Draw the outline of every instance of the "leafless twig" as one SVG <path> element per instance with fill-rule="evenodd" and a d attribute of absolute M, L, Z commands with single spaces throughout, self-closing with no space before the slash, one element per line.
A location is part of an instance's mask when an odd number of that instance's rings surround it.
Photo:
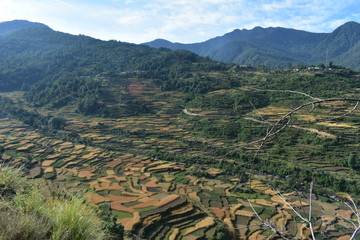
<path fill-rule="evenodd" d="M 329 102 L 335 102 L 339 101 L 348 102 L 356 102 L 355 106 L 349 111 L 343 115 L 332 118 L 332 120 L 340 118 L 349 115 L 355 111 L 359 107 L 360 99 L 356 98 L 337 98 L 321 99 L 312 97 L 308 94 L 307 96 L 311 97 L 314 101 L 303 104 L 293 109 L 284 115 L 277 121 L 273 124 L 264 120 L 263 121 L 257 120 L 259 122 L 269 124 L 270 126 L 264 137 L 250 143 L 241 146 L 246 146 L 258 143 L 261 145 L 258 147 L 253 159 L 254 161 L 260 152 L 268 138 L 276 135 L 288 126 L 290 125 L 291 117 L 294 113 L 306 107 L 311 106 L 315 106 L 318 104 Z M 308 218 L 304 217 L 287 201 L 285 197 L 282 193 L 278 192 L 278 195 L 283 202 L 304 222 L 308 225 L 308 229 L 310 230 L 312 240 L 316 240 L 315 236 L 314 229 L 312 221 L 312 213 L 313 209 L 312 204 L 313 187 L 313 182 L 311 182 L 310 187 L 309 203 L 309 207 Z M 250 206 L 254 212 L 257 218 L 262 222 L 264 226 L 272 230 L 276 234 L 277 234 L 284 239 L 287 239 L 281 231 L 277 230 L 275 225 L 270 222 L 266 221 L 260 217 L 250 202 L 248 201 Z M 350 240 L 354 239 L 358 232 L 360 232 L 360 215 L 358 209 L 353 201 L 350 197 L 353 206 L 346 204 L 354 213 L 357 217 L 357 220 L 359 224 L 356 228 Z M 251 174 L 249 180 L 251 185 Z"/>
<path fill-rule="evenodd" d="M 320 100 L 322 99 L 318 98 L 313 97 L 310 95 L 306 93 L 292 90 L 277 90 L 267 89 L 263 89 L 251 88 L 251 90 L 259 91 L 274 92 L 292 93 L 303 95 L 310 98 L 314 100 Z"/>
<path fill-rule="evenodd" d="M 356 98 L 330 98 L 328 99 L 319 99 L 315 101 L 306 103 L 299 106 L 290 111 L 281 117 L 278 121 L 273 124 L 272 124 L 270 129 L 267 133 L 265 137 L 240 146 L 241 147 L 243 147 L 255 144 L 259 142 L 266 141 L 266 139 L 277 134 L 287 127 L 291 123 L 289 122 L 288 122 L 284 124 L 281 123 L 287 118 L 288 118 L 296 112 L 308 106 L 314 105 L 327 102 L 346 101 L 352 102 L 356 102 L 356 103 L 355 107 L 345 114 L 332 119 L 333 120 L 339 118 L 341 118 L 350 114 L 354 112 L 357 108 L 359 104 L 360 100 L 360 99 Z M 281 128 L 275 131 L 275 129 L 279 126 L 281 126 Z M 324 120 L 320 120 L 323 121 L 327 121 L 331 120 L 331 119 L 328 119 Z M 315 122 L 310 122 L 312 123 L 316 123 L 321 121 L 313 121 Z"/>
<path fill-rule="evenodd" d="M 250 201 L 248 199 L 248 202 L 251 208 L 255 214 L 258 219 L 262 222 L 265 227 L 273 231 L 273 235 L 277 235 L 282 238 L 288 240 L 290 240 L 284 236 L 287 233 L 278 230 L 275 224 L 274 224 L 269 221 L 263 220 L 257 212 Z"/>
<path fill-rule="evenodd" d="M 309 225 L 310 233 L 311 231 L 312 238 L 313 240 L 317 239 L 315 238 L 314 229 L 312 223 L 312 196 L 313 186 L 313 182 L 311 182 L 310 187 L 309 207 L 309 211 L 308 218 L 303 217 L 286 199 L 284 195 L 282 193 L 278 192 L 278 195 L 283 202 L 297 215 L 300 219 Z"/>
<path fill-rule="evenodd" d="M 345 202 L 345 206 L 346 204 L 351 210 L 356 217 L 357 219 L 357 226 L 354 221 L 349 220 L 353 225 L 355 229 L 355 230 L 352 235 L 350 239 L 351 240 L 355 239 L 356 236 L 359 231 L 360 233 L 360 215 L 359 210 L 351 196 L 347 195 L 347 197 L 350 201 L 352 205 L 352 207 L 349 203 Z"/>

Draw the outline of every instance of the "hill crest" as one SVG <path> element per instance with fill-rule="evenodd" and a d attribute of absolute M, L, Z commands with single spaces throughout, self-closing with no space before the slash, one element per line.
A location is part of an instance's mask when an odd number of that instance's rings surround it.
<path fill-rule="evenodd" d="M 0 36 L 3 35 L 9 34 L 15 32 L 19 30 L 31 28 L 50 28 L 46 25 L 41 23 L 26 21 L 28 20 L 14 20 L 12 21 L 0 22 Z"/>

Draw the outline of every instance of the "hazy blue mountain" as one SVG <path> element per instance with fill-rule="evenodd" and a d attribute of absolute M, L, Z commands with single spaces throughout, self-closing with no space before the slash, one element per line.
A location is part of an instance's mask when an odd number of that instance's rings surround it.
<path fill-rule="evenodd" d="M 9 34 L 19 30 L 30 28 L 49 28 L 45 25 L 40 23 L 36 23 L 24 20 L 13 20 L 15 21 L 0 22 L 0 37 L 3 35 Z"/>
<path fill-rule="evenodd" d="M 163 39 L 158 39 L 144 44 L 157 48 L 163 47 L 175 50 L 179 49 L 191 51 L 202 56 L 206 56 L 218 61 L 229 62 L 253 65 L 265 65 L 273 67 L 286 67 L 305 64 L 310 65 L 314 64 L 325 63 L 327 59 L 339 65 L 359 70 L 360 68 L 360 58 L 356 57 L 358 53 L 360 38 L 360 24 L 356 22 L 349 22 L 334 30 L 332 33 L 313 33 L 299 30 L 276 27 L 265 28 L 257 27 L 251 30 L 241 30 L 237 29 L 222 36 L 213 38 L 204 42 L 191 44 L 173 43 Z"/>

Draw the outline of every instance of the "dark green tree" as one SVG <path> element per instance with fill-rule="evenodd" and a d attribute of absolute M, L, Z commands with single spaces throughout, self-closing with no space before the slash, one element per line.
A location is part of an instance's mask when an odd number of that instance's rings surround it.
<path fill-rule="evenodd" d="M 348 160 L 348 166 L 353 169 L 356 170 L 360 170 L 360 160 L 356 154 L 353 153 L 349 155 Z"/>
<path fill-rule="evenodd" d="M 48 125 L 49 129 L 58 130 L 63 129 L 65 125 L 65 120 L 63 118 L 57 117 L 51 117 L 48 121 Z"/>

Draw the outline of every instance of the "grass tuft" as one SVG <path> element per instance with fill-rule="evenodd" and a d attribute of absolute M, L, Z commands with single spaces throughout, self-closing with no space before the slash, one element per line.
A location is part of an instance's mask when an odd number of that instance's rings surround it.
<path fill-rule="evenodd" d="M 58 194 L 54 197 L 50 199 L 43 195 L 40 190 L 40 186 L 25 178 L 20 169 L 9 166 L 0 165 L 0 240 L 44 239 L 53 240 L 85 240 L 89 239 L 94 240 L 111 239 L 110 234 L 104 228 L 104 222 L 99 216 L 95 207 L 91 205 L 79 196 L 71 196 L 67 194 Z"/>
<path fill-rule="evenodd" d="M 0 193 L 3 197 L 8 195 L 9 193 L 13 193 L 22 189 L 26 186 L 27 179 L 24 176 L 21 170 L 21 166 L 20 168 L 16 168 L 9 166 L 8 165 L 0 164 Z"/>

